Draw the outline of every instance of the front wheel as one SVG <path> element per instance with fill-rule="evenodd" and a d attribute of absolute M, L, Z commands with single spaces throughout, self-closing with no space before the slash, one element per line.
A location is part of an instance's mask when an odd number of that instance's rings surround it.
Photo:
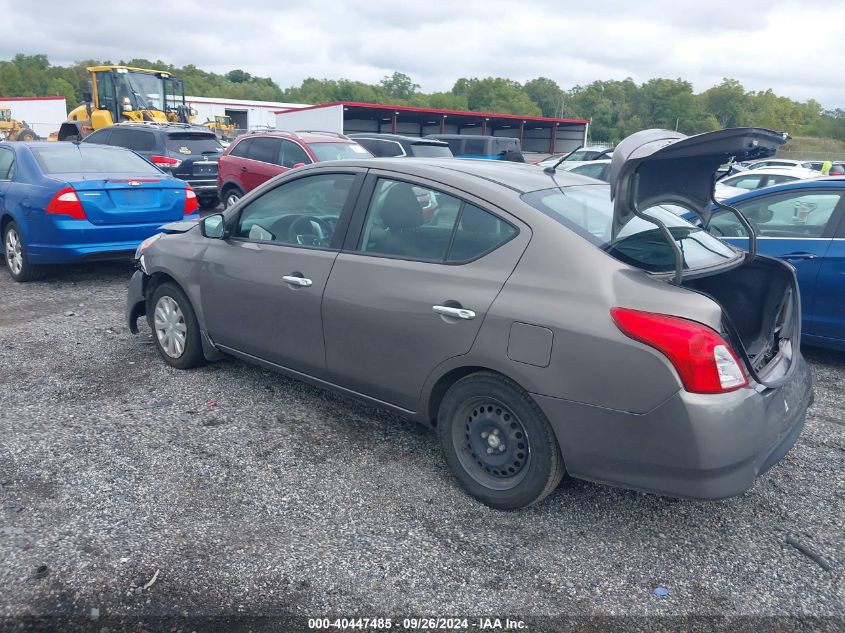
<path fill-rule="evenodd" d="M 437 421 L 439 438 L 450 469 L 466 492 L 490 507 L 509 510 L 526 507 L 543 499 L 557 487 L 564 474 L 564 466 L 557 440 L 545 416 L 528 394 L 512 381 L 498 374 L 484 372 L 465 377 L 454 384 L 445 395 L 440 407 Z"/>
<path fill-rule="evenodd" d="M 25 282 L 39 279 L 43 274 L 43 269 L 30 263 L 26 246 L 21 235 L 18 225 L 13 221 L 7 224 L 3 233 L 3 241 L 6 265 L 13 280 L 17 282 Z"/>
<path fill-rule="evenodd" d="M 184 292 L 175 283 L 167 282 L 157 287 L 150 298 L 147 308 L 149 322 L 152 329 L 157 351 L 166 363 L 178 369 L 187 369 L 204 364 L 205 360 L 203 354 L 198 323 L 191 304 Z"/>

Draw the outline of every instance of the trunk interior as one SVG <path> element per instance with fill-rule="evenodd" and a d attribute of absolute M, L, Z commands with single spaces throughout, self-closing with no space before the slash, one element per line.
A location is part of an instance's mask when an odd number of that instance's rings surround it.
<path fill-rule="evenodd" d="M 684 286 L 710 296 L 722 306 L 727 322 L 731 325 L 754 372 L 760 371 L 779 354 L 784 339 L 789 339 L 797 348 L 800 309 L 794 275 L 787 264 L 768 257 L 758 256 L 753 260 L 748 261 L 736 268 L 710 276 L 684 280 Z"/>

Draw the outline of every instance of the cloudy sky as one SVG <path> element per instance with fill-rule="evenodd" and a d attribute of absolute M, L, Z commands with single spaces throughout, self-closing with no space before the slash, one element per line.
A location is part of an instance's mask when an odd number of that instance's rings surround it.
<path fill-rule="evenodd" d="M 19 52 L 47 54 L 54 65 L 85 59 L 126 59 L 141 57 L 222 72 L 237 68 L 276 80 L 283 87 L 297 84 L 306 77 L 355 79 L 373 83 L 396 70 L 408 74 L 427 92 L 450 89 L 457 77 L 502 76 L 522 81 L 539 76 L 551 77 L 566 89 L 598 79 L 623 79 L 629 76 L 640 82 L 656 76 L 691 80 L 699 92 L 727 77 L 739 79 L 747 89 L 768 89 L 799 100 L 816 99 L 826 107 L 845 107 L 845 82 L 841 78 L 845 53 L 842 34 L 845 23 L 845 3 L 780 0 L 742 0 L 726 2 L 671 0 L 617 0 L 565 2 L 561 0 L 278 0 L 181 0 L 167 4 L 166 13 L 154 8 L 149 17 L 135 16 L 118 4 L 113 11 L 96 11 L 96 19 L 75 11 L 79 18 L 58 18 L 69 5 L 55 0 L 40 0 L 36 3 L 0 0 L 6 27 L 0 42 L 0 59 Z"/>

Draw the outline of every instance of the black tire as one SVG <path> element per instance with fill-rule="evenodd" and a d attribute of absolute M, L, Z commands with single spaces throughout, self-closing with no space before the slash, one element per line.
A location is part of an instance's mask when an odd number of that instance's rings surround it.
<path fill-rule="evenodd" d="M 437 423 L 440 442 L 450 469 L 466 492 L 488 506 L 505 510 L 519 509 L 539 502 L 556 488 L 566 471 L 557 440 L 549 423 L 535 402 L 514 382 L 498 374 L 481 371 L 461 379 L 448 390 L 440 406 Z"/>
<path fill-rule="evenodd" d="M 201 209 L 204 210 L 211 210 L 217 207 L 220 202 L 219 197 L 215 195 L 213 196 L 206 196 L 199 198 L 198 202 Z"/>
<path fill-rule="evenodd" d="M 32 141 L 37 140 L 37 136 L 34 131 L 28 128 L 24 128 L 18 133 L 17 138 L 18 141 Z"/>
<path fill-rule="evenodd" d="M 39 279 L 44 275 L 44 268 L 30 263 L 25 242 L 23 240 L 19 227 L 14 221 L 10 221 L 4 228 L 2 237 L 3 259 L 12 279 L 17 282 L 27 282 Z M 12 251 L 8 251 L 10 242 L 18 244 L 15 255 L 11 255 Z"/>
<path fill-rule="evenodd" d="M 223 199 L 224 209 L 227 209 L 234 205 L 239 199 L 245 195 L 238 187 L 230 186 L 225 189 L 222 197 Z"/>
<path fill-rule="evenodd" d="M 192 305 L 183 291 L 175 283 L 167 282 L 157 287 L 149 298 L 146 309 L 150 326 L 153 331 L 153 338 L 157 351 L 164 361 L 173 367 L 179 369 L 188 369 L 199 366 L 205 363 L 202 347 L 199 326 Z M 166 348 L 167 330 L 158 326 L 156 312 L 160 301 L 168 299 L 175 303 L 181 315 L 181 323 L 185 325 L 184 342 L 180 351 L 178 347 L 170 347 L 171 353 Z M 174 329 L 178 325 L 179 320 L 176 316 L 173 325 Z M 174 357 L 173 352 L 179 352 Z M 162 305 L 163 309 L 166 301 Z"/>

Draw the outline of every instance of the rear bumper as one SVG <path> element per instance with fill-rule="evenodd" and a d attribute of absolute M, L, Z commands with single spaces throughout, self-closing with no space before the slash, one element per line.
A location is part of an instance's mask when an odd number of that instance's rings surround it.
<path fill-rule="evenodd" d="M 198 179 L 188 178 L 184 179 L 198 195 L 201 194 L 217 194 L 217 179 L 216 176 L 212 179 Z"/>
<path fill-rule="evenodd" d="M 533 395 L 550 421 L 560 444 L 567 470 L 573 477 L 671 496 L 704 499 L 724 498 L 741 494 L 750 488 L 756 478 L 783 458 L 796 441 L 804 425 L 805 415 L 813 397 L 810 371 L 804 359 L 799 357 L 792 380 L 780 388 L 747 387 L 727 394 L 709 395 L 681 391 L 648 413 L 636 414 L 584 405 L 545 396 Z"/>
<path fill-rule="evenodd" d="M 95 225 L 86 220 L 57 220 L 54 226 L 44 227 L 32 242 L 27 244 L 28 254 L 31 262 L 36 265 L 68 263 L 82 261 L 120 259 L 131 258 L 140 243 L 147 238 L 161 231 L 161 227 L 171 222 L 160 223 Z M 199 213 L 184 216 L 185 220 L 199 220 Z"/>

